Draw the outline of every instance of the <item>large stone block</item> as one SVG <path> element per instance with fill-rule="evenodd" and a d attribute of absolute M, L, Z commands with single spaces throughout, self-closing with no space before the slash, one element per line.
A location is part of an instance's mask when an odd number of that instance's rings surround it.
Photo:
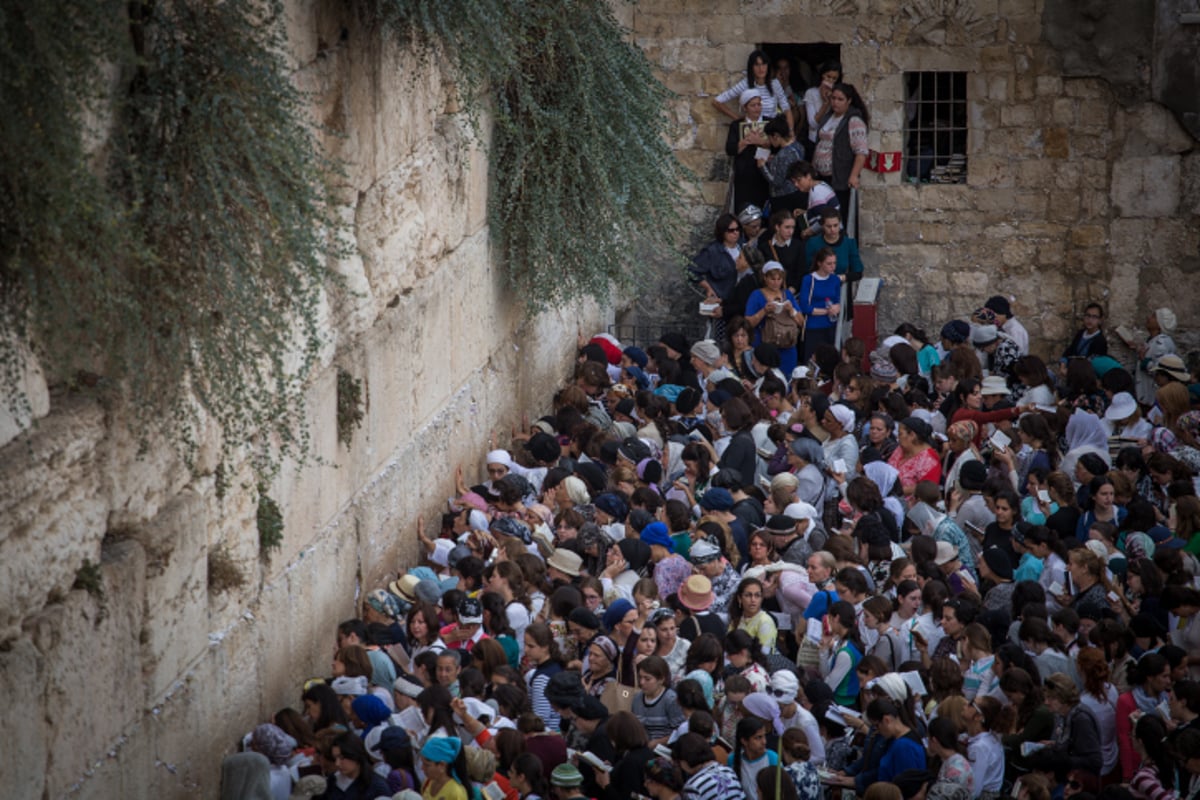
<path fill-rule="evenodd" d="M 1070 157 L 1070 130 L 1066 127 L 1044 128 L 1043 135 L 1043 153 L 1048 158 L 1062 159 Z"/>
<path fill-rule="evenodd" d="M 1182 158 L 1180 183 L 1182 187 L 1180 209 L 1181 213 L 1190 214 L 1194 216 L 1200 216 L 1200 152 L 1195 152 Z"/>
<path fill-rule="evenodd" d="M 1170 110 L 1156 103 L 1144 103 L 1128 111 L 1117 111 L 1116 118 L 1118 135 L 1124 138 L 1122 153 L 1123 157 L 1134 157 L 1184 153 L 1195 148 L 1195 140 L 1180 124 Z"/>
<path fill-rule="evenodd" d="M 1169 217 L 1177 212 L 1180 198 L 1180 158 L 1175 156 L 1148 157 L 1119 159 L 1112 165 L 1111 201 L 1119 216 L 1126 217 Z"/>
<path fill-rule="evenodd" d="M 117 743 L 126 727 L 136 722 L 147 707 L 139 642 L 145 622 L 143 603 L 146 561 L 142 547 L 131 540 L 106 546 L 100 568 L 99 594 L 75 589 L 59 604 L 50 605 L 26 625 L 44 663 L 45 695 L 39 701 L 45 709 L 75 709 L 77 713 L 48 713 L 47 761 L 48 796 L 61 796 L 76 782 L 85 779 L 108 748 Z"/>
<path fill-rule="evenodd" d="M 43 657 L 29 638 L 19 638 L 0 650 L 0 704 L 6 709 L 5 724 L 6 757 L 0 760 L 0 783 L 15 797 L 44 797 L 46 777 L 45 767 L 48 757 L 48 721 L 45 714 L 37 712 L 44 696 L 46 679 Z"/>
<path fill-rule="evenodd" d="M 200 657 L 208 645 L 207 528 L 206 503 L 195 491 L 185 490 L 176 495 L 148 524 L 132 532 L 145 551 L 145 625 L 141 636 L 145 661 L 143 670 L 146 695 L 152 698 L 162 695 L 192 661 Z"/>
<path fill-rule="evenodd" d="M 103 412 L 96 404 L 75 401 L 64 404 L 43 420 L 31 435 L 9 443 L 0 453 L 0 486 L 5 487 L 0 504 L 0 642 L 19 636 L 20 621 L 42 608 L 50 596 L 68 590 L 85 558 L 98 564 L 101 540 L 107 527 L 108 504 L 101 486 L 102 460 L 97 451 L 105 434 Z"/>

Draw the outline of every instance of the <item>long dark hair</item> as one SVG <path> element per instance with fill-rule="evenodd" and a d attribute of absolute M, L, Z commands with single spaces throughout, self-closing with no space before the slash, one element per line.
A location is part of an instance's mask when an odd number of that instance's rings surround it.
<path fill-rule="evenodd" d="M 547 647 L 549 651 L 548 661 L 563 664 L 564 660 L 549 624 L 542 622 L 530 624 L 524 631 L 524 635 L 532 639 L 541 647 Z"/>
<path fill-rule="evenodd" d="M 755 62 L 761 59 L 767 66 L 767 71 L 765 79 L 765 85 L 769 92 L 771 89 L 771 83 L 775 77 L 775 69 L 772 61 L 762 49 L 756 49 L 750 53 L 747 62 L 746 74 L 747 88 L 753 90 L 756 86 L 754 75 L 754 68 Z"/>
<path fill-rule="evenodd" d="M 1044 703 L 1044 699 L 1042 689 L 1034 676 L 1021 667 L 1014 666 L 1007 669 L 1001 677 L 999 683 L 1001 690 L 1007 694 L 1011 692 L 1018 692 L 1023 694 L 1023 701 L 1016 709 L 1018 727 L 1023 729 L 1035 713 Z"/>
<path fill-rule="evenodd" d="M 539 757 L 532 753 L 527 752 L 519 754 L 513 761 L 509 770 L 510 778 L 514 773 L 522 775 L 529 783 L 531 788 L 531 794 L 543 797 L 549 794 L 548 787 L 544 775 L 543 765 Z"/>
<path fill-rule="evenodd" d="M 740 770 L 742 762 L 743 740 L 750 738 L 769 725 L 768 721 L 754 716 L 748 716 L 741 719 L 737 724 L 735 734 L 733 772 L 740 776 Z"/>
<path fill-rule="evenodd" d="M 743 610 L 740 597 L 744 590 L 748 587 L 754 585 L 758 586 L 760 593 L 763 591 L 763 583 L 759 580 L 755 578 L 744 578 L 737 586 L 730 600 L 728 609 L 731 628 L 736 629 L 742 620 L 743 616 Z"/>
<path fill-rule="evenodd" d="M 372 762 L 363 741 L 357 734 L 347 731 L 337 736 L 333 741 L 331 747 L 337 747 L 341 752 L 342 757 L 352 760 L 359 765 L 359 772 L 352 784 L 366 788 L 370 784 L 373 776 Z"/>
<path fill-rule="evenodd" d="M 1134 735 L 1142 744 L 1157 772 L 1161 783 L 1166 787 L 1170 788 L 1174 786 L 1176 774 L 1175 769 L 1175 762 L 1169 753 L 1166 741 L 1166 728 L 1160 719 L 1153 715 L 1147 714 L 1138 719 L 1134 729 Z"/>
<path fill-rule="evenodd" d="M 327 683 L 314 683 L 303 691 L 301 700 L 316 702 L 320 708 L 320 716 L 312 722 L 313 731 L 319 731 L 334 725 L 348 726 L 348 719 L 337 695 Z"/>
<path fill-rule="evenodd" d="M 747 651 L 752 661 L 765 669 L 767 668 L 767 659 L 757 639 L 744 630 L 735 630 L 726 637 L 724 645 L 725 653 L 732 654 Z"/>
<path fill-rule="evenodd" d="M 515 634 L 508 621 L 505 599 L 498 592 L 483 592 L 479 597 L 482 610 L 487 612 L 487 621 L 486 632 L 493 637 L 507 635 L 515 638 Z"/>
<path fill-rule="evenodd" d="M 828 613 L 839 621 L 841 625 L 847 629 L 845 641 L 854 644 L 860 653 L 865 655 L 866 649 L 861 639 L 856 619 L 855 607 L 847 601 L 840 600 L 830 605 Z"/>
<path fill-rule="evenodd" d="M 432 711 L 432 716 L 428 724 L 430 731 L 437 731 L 440 727 L 450 734 L 456 733 L 457 729 L 450 703 L 452 699 L 450 692 L 446 687 L 436 684 L 423 690 L 416 698 L 419 707 L 423 715 L 427 712 Z"/>
<path fill-rule="evenodd" d="M 839 91 L 846 95 L 850 108 L 858 111 L 864 123 L 869 126 L 870 122 L 869 113 L 863 100 L 855 87 L 851 84 L 844 82 L 838 82 L 831 90 L 831 92 Z"/>

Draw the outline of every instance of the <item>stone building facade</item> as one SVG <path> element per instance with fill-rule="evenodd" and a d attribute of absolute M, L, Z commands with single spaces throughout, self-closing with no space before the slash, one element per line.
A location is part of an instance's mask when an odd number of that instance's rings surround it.
<path fill-rule="evenodd" d="M 362 596 L 416 561 L 415 515 L 436 519 L 453 487 L 454 465 L 462 464 L 468 480 L 480 479 L 490 429 L 505 430 L 569 374 L 576 328 L 603 323 L 596 308 L 570 308 L 527 321 L 489 251 L 486 209 L 488 169 L 483 151 L 468 144 L 447 76 L 357 25 L 342 2 L 295 0 L 288 5 L 294 80 L 312 94 L 314 115 L 331 133 L 325 144 L 348 165 L 339 191 L 357 255 L 335 265 L 352 291 L 327 298 L 327 345 L 307 395 L 316 463 L 285 471 L 268 489 L 284 515 L 283 546 L 264 561 L 259 555 L 254 475 L 233 465 L 224 492 L 218 491 L 212 431 L 202 439 L 197 470 L 189 472 L 170 443 L 158 442 L 140 456 L 135 436 L 93 400 L 45 393 L 44 378 L 29 376 L 38 424 L 27 436 L 14 439 L 12 419 L 0 426 L 0 701 L 7 753 L 0 761 L 0 795 L 16 798 L 187 798 L 217 796 L 222 755 L 232 752 L 240 736 L 284 706 L 299 707 L 303 680 L 328 674 L 337 623 L 357 615 Z M 337 440 L 337 370 L 362 380 L 367 414 L 348 449 Z"/>
<path fill-rule="evenodd" d="M 1092 3 L 1076 0 L 642 0 L 625 12 L 635 39 L 679 98 L 671 108 L 678 154 L 700 181 L 688 214 L 697 231 L 708 237 L 714 212 L 726 195 L 728 160 L 723 151 L 728 121 L 709 101 L 744 75 L 751 49 L 835 45 L 849 82 L 858 88 L 871 112 L 870 147 L 882 153 L 906 151 L 908 73 L 964 73 L 967 111 L 966 183 L 916 185 L 899 172 L 862 174 L 860 242 L 869 274 L 883 277 L 879 326 L 886 331 L 902 320 L 915 320 L 934 334 L 947 319 L 964 316 L 994 292 L 1015 296 L 1014 306 L 1033 336 L 1035 353 L 1056 354 L 1072 333 L 1087 301 L 1105 303 L 1111 324 L 1140 325 L 1155 306 L 1170 305 L 1180 318 L 1179 346 L 1198 344 L 1194 309 L 1200 296 L 1194 276 L 1200 268 L 1200 122 L 1195 105 L 1200 94 L 1200 28 L 1177 2 Z M 675 273 L 663 285 L 679 290 Z"/>

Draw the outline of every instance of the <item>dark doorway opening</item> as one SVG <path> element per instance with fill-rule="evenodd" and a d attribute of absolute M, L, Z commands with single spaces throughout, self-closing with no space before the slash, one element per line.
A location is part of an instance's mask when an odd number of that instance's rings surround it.
<path fill-rule="evenodd" d="M 784 88 L 789 97 L 789 103 L 795 98 L 794 107 L 801 110 L 794 115 L 797 125 L 796 137 L 802 140 L 807 137 L 807 120 L 803 110 L 803 100 L 805 92 L 819 83 L 820 79 L 819 67 L 827 61 L 840 61 L 840 43 L 813 42 L 811 43 L 764 43 L 759 46 L 769 56 L 772 66 L 777 68 L 780 60 L 786 59 L 789 65 L 789 78 Z"/>

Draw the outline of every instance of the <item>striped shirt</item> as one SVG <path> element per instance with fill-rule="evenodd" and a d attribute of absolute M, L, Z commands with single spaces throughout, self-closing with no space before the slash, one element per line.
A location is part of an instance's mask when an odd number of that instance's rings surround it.
<path fill-rule="evenodd" d="M 746 796 L 735 772 L 729 767 L 721 765 L 713 761 L 691 776 L 684 785 L 681 794 L 682 800 L 746 800 Z"/>

